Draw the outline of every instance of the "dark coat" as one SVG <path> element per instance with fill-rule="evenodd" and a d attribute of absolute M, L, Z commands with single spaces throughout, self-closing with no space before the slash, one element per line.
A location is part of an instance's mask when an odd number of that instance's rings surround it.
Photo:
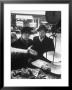
<path fill-rule="evenodd" d="M 28 42 L 24 40 L 18 39 L 18 40 L 11 44 L 11 46 L 17 48 L 22 49 L 26 49 L 30 46 L 31 46 L 33 42 L 31 41 L 33 40 L 29 39 Z"/>
<path fill-rule="evenodd" d="M 55 50 L 53 40 L 52 39 L 47 37 L 46 35 L 44 39 L 42 42 L 40 41 L 38 36 L 36 37 L 34 37 L 33 41 L 33 45 L 32 49 L 36 50 L 37 51 L 39 56 L 42 55 L 43 55 L 44 52 L 50 51 L 54 51 Z"/>
<path fill-rule="evenodd" d="M 12 52 L 11 57 L 11 67 L 12 71 L 14 69 L 19 69 L 24 67 L 25 69 L 28 65 L 29 54 L 28 56 L 28 54 L 20 53 L 18 53 L 14 54 L 16 53 L 13 54 Z M 27 43 L 25 40 L 18 39 L 18 40 L 11 44 L 12 47 L 22 49 L 26 49 L 30 46 L 32 45 L 32 40 L 30 38 Z"/>

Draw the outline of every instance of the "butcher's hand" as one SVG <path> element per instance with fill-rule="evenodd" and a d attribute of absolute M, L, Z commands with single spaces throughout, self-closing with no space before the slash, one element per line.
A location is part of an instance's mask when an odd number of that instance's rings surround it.
<path fill-rule="evenodd" d="M 30 48 L 29 50 L 28 48 L 28 52 L 32 55 L 37 56 L 38 55 L 37 51 L 34 50 Z"/>

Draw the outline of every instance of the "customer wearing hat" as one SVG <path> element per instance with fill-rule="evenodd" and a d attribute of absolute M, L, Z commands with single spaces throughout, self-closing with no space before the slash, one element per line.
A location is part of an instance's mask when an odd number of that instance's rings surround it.
<path fill-rule="evenodd" d="M 46 52 L 53 51 L 54 53 L 54 44 L 52 39 L 47 37 L 46 34 L 46 33 L 48 30 L 44 25 L 40 25 L 39 30 L 38 28 L 39 36 L 34 37 L 33 41 L 33 45 L 30 50 L 30 54 L 31 52 L 34 56 L 33 59 L 34 57 L 33 61 L 35 59 L 39 59 L 40 58 L 46 61 L 51 62 L 44 57 L 43 56 L 44 53 Z M 35 53 L 35 54 L 34 55 L 34 53 Z"/>
<path fill-rule="evenodd" d="M 31 32 L 32 28 L 30 27 L 23 27 L 21 31 L 21 38 L 18 39 L 18 40 L 11 44 L 11 69 L 19 69 L 23 67 L 26 67 L 27 65 L 27 61 L 29 57 L 28 56 L 28 48 L 32 45 L 32 41 L 33 40 L 29 39 L 29 36 L 33 33 Z"/>

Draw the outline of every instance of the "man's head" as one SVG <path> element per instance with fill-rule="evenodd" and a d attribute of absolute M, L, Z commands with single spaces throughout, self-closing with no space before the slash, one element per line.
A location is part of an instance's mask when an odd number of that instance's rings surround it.
<path fill-rule="evenodd" d="M 22 39 L 27 40 L 29 39 L 30 34 L 32 34 L 31 30 L 33 29 L 30 27 L 23 27 L 21 31 L 21 35 Z"/>
<path fill-rule="evenodd" d="M 42 38 L 45 37 L 47 30 L 47 28 L 43 25 L 41 25 L 38 30 L 39 31 L 39 35 L 41 39 Z"/>

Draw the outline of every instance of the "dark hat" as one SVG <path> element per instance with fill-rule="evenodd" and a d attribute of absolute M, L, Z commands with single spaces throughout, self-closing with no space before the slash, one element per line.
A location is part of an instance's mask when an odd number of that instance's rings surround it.
<path fill-rule="evenodd" d="M 47 32 L 49 30 L 44 26 L 46 25 L 40 25 L 37 31 L 45 30 L 43 31 Z"/>
<path fill-rule="evenodd" d="M 23 27 L 21 31 L 21 33 L 25 33 L 32 34 L 32 32 L 33 28 L 29 27 Z"/>

